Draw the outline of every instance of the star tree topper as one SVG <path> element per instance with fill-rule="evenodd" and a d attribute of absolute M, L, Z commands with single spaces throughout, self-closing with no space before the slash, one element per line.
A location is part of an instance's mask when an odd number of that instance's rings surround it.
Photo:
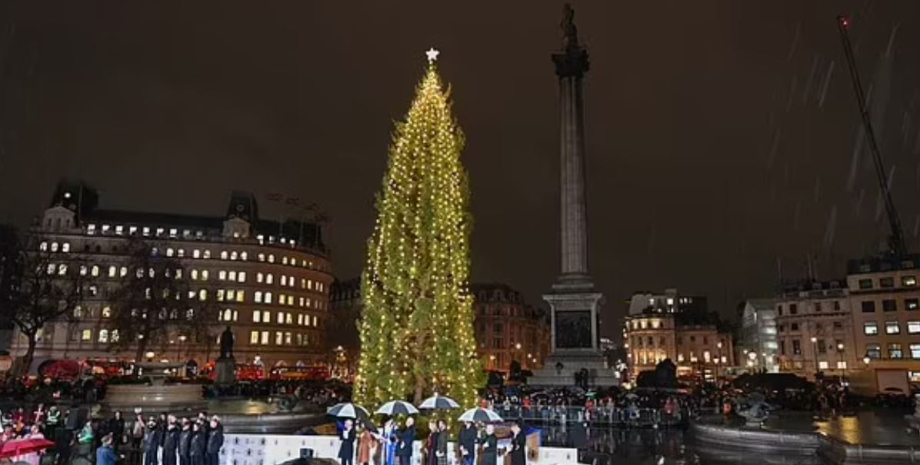
<path fill-rule="evenodd" d="M 436 61 L 438 56 L 440 52 L 432 47 L 427 51 L 425 52 L 429 63 L 432 63 Z"/>

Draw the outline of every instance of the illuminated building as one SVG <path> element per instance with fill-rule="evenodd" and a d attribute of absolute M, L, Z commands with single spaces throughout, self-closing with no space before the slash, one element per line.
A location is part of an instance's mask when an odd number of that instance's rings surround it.
<path fill-rule="evenodd" d="M 128 276 L 128 242 L 139 239 L 151 245 L 156 253 L 175 258 L 183 267 L 184 278 L 202 299 L 212 298 L 219 309 L 219 318 L 214 323 L 213 340 L 190 340 L 179 333 L 167 346 L 151 348 L 157 359 L 179 359 L 200 366 L 218 356 L 217 336 L 225 326 L 231 326 L 235 336 L 234 354 L 238 363 L 254 362 L 257 356 L 267 366 L 316 363 L 321 358 L 328 308 L 328 292 L 331 281 L 330 264 L 319 224 L 295 221 L 281 223 L 260 218 L 255 198 L 249 193 L 233 192 L 225 216 L 199 216 L 100 209 L 96 191 L 81 184 L 61 183 L 33 231 L 40 239 L 38 247 L 48 252 L 77 255 L 87 262 L 80 272 L 92 280 L 74 320 L 58 322 L 45 328 L 40 336 L 33 366 L 47 359 L 128 359 L 134 356 L 133 349 L 111 352 L 110 343 L 118 334 L 105 324 L 113 309 L 107 298 Z M 25 350 L 25 340 L 15 336 L 11 352 L 15 355 Z"/>
<path fill-rule="evenodd" d="M 475 334 L 478 351 L 485 369 L 496 371 L 508 372 L 512 360 L 520 361 L 522 369 L 534 370 L 542 367 L 544 358 L 550 354 L 550 329 L 547 312 L 525 304 L 519 292 L 504 284 L 473 284 L 470 289 L 475 299 Z"/>

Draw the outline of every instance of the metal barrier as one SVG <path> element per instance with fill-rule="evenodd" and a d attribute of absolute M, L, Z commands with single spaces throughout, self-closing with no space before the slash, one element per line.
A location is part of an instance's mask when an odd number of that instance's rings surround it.
<path fill-rule="evenodd" d="M 669 414 L 665 409 L 643 408 L 613 408 L 601 407 L 593 409 L 589 412 L 583 407 L 554 407 L 550 406 L 530 407 L 513 406 L 506 408 L 499 406 L 495 410 L 504 420 L 509 421 L 520 419 L 529 423 L 554 424 L 562 424 L 586 422 L 596 425 L 604 425 L 622 427 L 668 427 L 680 425 L 685 425 L 691 416 L 691 412 L 685 408 L 676 410 Z"/>

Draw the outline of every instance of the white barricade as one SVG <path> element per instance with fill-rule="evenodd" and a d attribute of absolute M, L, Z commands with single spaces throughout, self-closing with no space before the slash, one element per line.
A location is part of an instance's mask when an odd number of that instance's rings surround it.
<path fill-rule="evenodd" d="M 280 465 L 285 462 L 299 458 L 301 449 L 313 449 L 313 457 L 337 460 L 341 440 L 336 436 L 265 435 L 255 434 L 227 434 L 220 455 L 220 465 Z M 564 465 L 578 463 L 577 449 L 570 448 L 539 447 L 538 458 L 529 462 L 541 465 Z M 411 465 L 421 465 L 421 441 L 415 441 Z M 457 465 L 455 443 L 448 443 L 448 465 Z"/>

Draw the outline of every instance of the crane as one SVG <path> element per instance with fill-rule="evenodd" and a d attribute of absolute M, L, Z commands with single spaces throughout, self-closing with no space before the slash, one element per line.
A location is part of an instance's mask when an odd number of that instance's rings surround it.
<path fill-rule="evenodd" d="M 841 15 L 836 17 L 850 76 L 860 112 L 862 122 L 872 155 L 875 168 L 890 228 L 890 234 L 888 240 L 890 252 L 900 257 L 906 256 L 907 252 L 904 236 L 899 216 L 893 201 L 885 173 L 885 169 L 878 143 L 876 139 L 867 105 L 866 97 L 863 89 L 849 36 L 849 30 L 851 23 L 849 17 Z"/>

